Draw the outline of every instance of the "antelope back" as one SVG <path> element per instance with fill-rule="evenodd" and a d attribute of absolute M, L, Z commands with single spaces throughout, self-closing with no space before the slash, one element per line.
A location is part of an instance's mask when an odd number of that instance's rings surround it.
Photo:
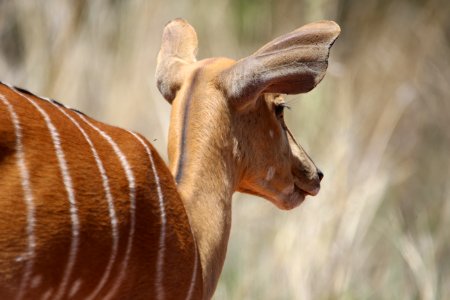
<path fill-rule="evenodd" d="M 98 122 L 81 113 L 63 106 L 55 101 L 38 97 L 26 91 L 0 83 L 0 299 L 8 299 L 117 298 L 133 295 L 140 298 L 173 298 L 200 297 L 201 276 L 197 261 L 197 252 L 183 205 L 177 193 L 173 178 L 162 160 L 150 143 L 138 134 Z"/>

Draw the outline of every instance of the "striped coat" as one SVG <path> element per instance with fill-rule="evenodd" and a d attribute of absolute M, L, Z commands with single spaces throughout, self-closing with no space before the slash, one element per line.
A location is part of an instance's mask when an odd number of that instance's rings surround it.
<path fill-rule="evenodd" d="M 202 282 L 197 250 L 189 225 L 189 221 L 170 172 L 151 144 L 138 134 L 98 122 L 77 111 L 65 107 L 55 101 L 38 97 L 24 90 L 0 83 L 0 299 L 144 299 L 200 298 Z"/>

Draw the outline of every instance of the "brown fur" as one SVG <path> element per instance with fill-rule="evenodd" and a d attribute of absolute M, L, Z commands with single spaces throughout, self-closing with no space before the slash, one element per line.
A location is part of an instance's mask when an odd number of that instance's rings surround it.
<path fill-rule="evenodd" d="M 194 262 L 194 254 L 198 248 L 199 265 L 193 299 L 212 298 L 224 262 L 231 224 L 231 197 L 236 190 L 262 196 L 283 209 L 290 209 L 300 204 L 308 194 L 315 195 L 320 187 L 321 174 L 306 153 L 296 142 L 284 123 L 281 106 L 283 101 L 279 94 L 307 92 L 318 84 L 325 74 L 329 49 L 339 33 L 339 28 L 334 22 L 324 21 L 307 25 L 277 39 L 263 47 L 252 55 L 239 61 L 223 58 L 196 61 L 197 37 L 193 28 L 184 20 L 176 19 L 165 27 L 156 73 L 158 88 L 172 106 L 168 151 L 170 163 L 168 169 L 149 143 L 161 181 L 167 216 L 167 231 L 163 286 L 166 299 L 184 299 L 189 288 Z M 41 115 L 26 99 L 11 88 L 0 84 L 0 94 L 13 105 L 22 126 L 25 159 L 29 172 L 36 213 L 36 256 L 30 283 L 24 296 L 28 299 L 39 298 L 49 292 L 55 295 L 66 265 L 72 236 L 68 201 L 50 133 Z M 30 97 L 45 110 L 58 130 L 73 184 L 80 222 L 79 250 L 64 298 L 68 297 L 74 282 L 81 278 L 82 283 L 74 298 L 83 299 L 96 287 L 107 265 L 112 245 L 110 218 L 100 175 L 88 144 L 77 128 L 51 103 L 27 93 L 25 97 Z M 116 295 L 117 299 L 130 298 L 134 299 L 155 298 L 156 263 L 161 223 L 156 186 L 148 156 L 143 146 L 127 131 L 88 119 L 112 137 L 128 159 L 136 180 L 136 232 L 125 279 Z M 5 104 L 0 104 L 0 299 L 10 299 L 16 294 L 27 259 L 18 259 L 27 249 L 27 211 L 17 163 L 14 126 Z M 119 225 L 119 250 L 110 278 L 97 297 L 103 298 L 112 287 L 125 253 L 130 224 L 130 207 L 128 182 L 121 165 L 111 146 L 94 130 L 82 122 L 79 115 L 70 109 L 63 109 L 78 121 L 92 140 L 103 162 L 110 184 Z M 33 279 L 41 275 L 41 283 Z M 172 175 L 177 178 L 177 186 Z"/>
<path fill-rule="evenodd" d="M 321 21 L 304 26 L 269 43 L 249 57 L 236 61 L 225 58 L 218 58 L 196 61 L 197 39 L 195 31 L 185 20 L 177 19 L 168 24 L 164 30 L 161 49 L 158 56 L 157 83 L 162 94 L 172 105 L 168 150 L 170 170 L 177 179 L 179 192 L 186 207 L 199 248 L 202 265 L 205 298 L 211 298 L 220 275 L 225 257 L 231 223 L 231 196 L 236 190 L 265 197 L 281 209 L 290 209 L 299 205 L 308 194 L 315 195 L 320 187 L 320 181 L 323 176 L 286 127 L 280 108 L 284 102 L 278 94 L 307 92 L 316 86 L 325 75 L 329 50 L 340 31 L 339 26 L 332 21 Z"/>
<path fill-rule="evenodd" d="M 37 300 L 50 289 L 55 294 L 67 262 L 71 238 L 69 207 L 49 131 L 37 110 L 27 101 L 4 85 L 0 85 L 0 94 L 5 96 L 14 107 L 22 126 L 24 151 L 36 208 L 36 255 L 33 276 L 42 276 L 42 283 L 35 288 L 29 288 L 24 298 Z M 68 297 L 71 285 L 77 278 L 82 280 L 81 288 L 74 298 L 83 299 L 91 293 L 98 283 L 107 265 L 111 248 L 111 226 L 100 175 L 88 144 L 78 129 L 60 112 L 51 104 L 32 95 L 26 95 L 38 103 L 50 116 L 59 133 L 73 183 L 80 219 L 80 243 L 76 263 L 64 298 Z M 160 215 L 155 183 L 148 156 L 141 144 L 128 132 L 90 119 L 94 124 L 107 133 L 114 139 L 128 159 L 136 180 L 136 229 L 131 256 L 125 279 L 116 296 L 117 299 L 129 298 L 138 299 L 155 298 L 154 287 L 159 236 L 160 232 Z M 26 212 L 15 155 L 14 129 L 5 105 L 0 103 L 0 260 L 0 299 L 13 299 L 23 274 L 24 262 L 17 262 L 16 258 L 26 251 Z M 157 170 L 161 180 L 167 215 L 166 255 L 164 265 L 164 275 L 165 294 L 168 299 L 185 298 L 189 288 L 193 268 L 194 244 L 186 213 L 178 194 L 172 177 L 164 163 L 151 145 L 147 143 L 152 150 Z M 96 131 L 84 124 L 75 112 L 65 109 L 71 116 L 76 119 L 93 141 L 108 175 L 119 224 L 119 251 L 110 277 L 98 297 L 106 295 L 116 277 L 125 252 L 130 223 L 128 184 L 121 166 L 111 147 Z M 201 297 L 201 271 L 197 279 L 196 299 Z"/>

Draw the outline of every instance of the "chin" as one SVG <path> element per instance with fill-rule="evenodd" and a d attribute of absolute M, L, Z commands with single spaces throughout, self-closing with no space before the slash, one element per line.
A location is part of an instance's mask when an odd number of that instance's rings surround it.
<path fill-rule="evenodd" d="M 275 191 L 265 192 L 244 189 L 240 189 L 239 191 L 250 194 L 254 195 L 259 196 L 268 200 L 274 204 L 278 208 L 282 210 L 290 210 L 297 207 L 302 204 L 306 196 L 308 194 L 294 184 L 289 193 L 281 192 L 273 192 Z"/>
<path fill-rule="evenodd" d="M 290 210 L 297 207 L 301 204 L 302 204 L 305 199 L 306 195 L 303 191 L 296 187 L 295 187 L 294 191 L 288 195 L 284 196 L 280 198 L 274 199 L 276 201 L 271 201 L 279 208 L 283 210 Z"/>

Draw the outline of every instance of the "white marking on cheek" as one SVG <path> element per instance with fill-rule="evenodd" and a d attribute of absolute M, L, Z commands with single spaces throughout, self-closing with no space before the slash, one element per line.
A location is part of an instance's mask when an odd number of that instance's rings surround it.
<path fill-rule="evenodd" d="M 72 297 L 79 291 L 82 281 L 81 279 L 77 279 L 73 284 L 71 288 L 68 296 L 69 296 L 70 299 Z"/>
<path fill-rule="evenodd" d="M 272 139 L 274 137 L 274 133 L 273 130 L 271 130 L 270 129 L 269 134 Z"/>
<path fill-rule="evenodd" d="M 233 139 L 233 155 L 236 157 L 238 157 L 239 153 L 239 145 L 236 139 Z"/>
<path fill-rule="evenodd" d="M 30 287 L 32 288 L 36 288 L 42 283 L 42 279 L 43 279 L 42 275 L 36 275 L 36 277 L 35 275 L 31 281 L 31 283 Z"/>
<path fill-rule="evenodd" d="M 293 193 L 294 189 L 294 185 L 292 184 L 288 186 L 284 189 L 282 191 L 283 194 L 288 195 L 292 193 Z"/>
<path fill-rule="evenodd" d="M 269 168 L 266 175 L 266 181 L 269 181 L 273 179 L 275 172 L 275 171 L 274 167 L 269 167 Z"/>

